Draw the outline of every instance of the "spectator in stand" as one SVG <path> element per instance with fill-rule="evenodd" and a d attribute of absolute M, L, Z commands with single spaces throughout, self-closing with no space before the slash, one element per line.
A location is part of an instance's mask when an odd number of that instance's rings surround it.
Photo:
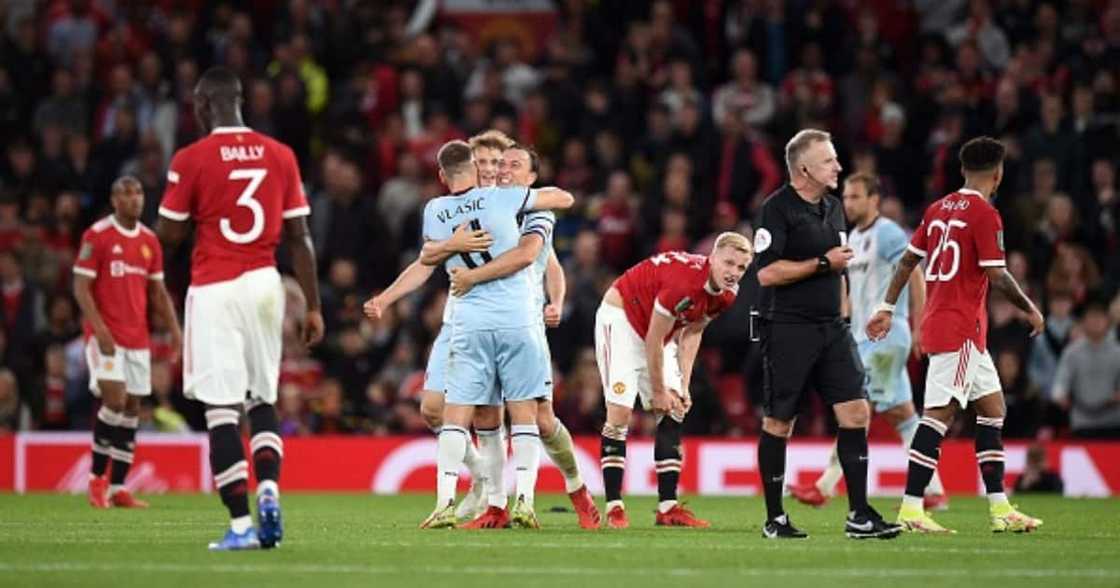
<path fill-rule="evenodd" d="M 1047 493 L 1062 494 L 1064 486 L 1061 476 L 1051 468 L 1047 456 L 1046 447 L 1040 443 L 1034 443 L 1028 449 L 1025 467 L 1015 483 L 1014 489 L 1015 493 Z"/>
<path fill-rule="evenodd" d="M 20 429 L 21 407 L 19 385 L 14 372 L 7 368 L 0 368 L 0 434 L 9 434 Z"/>
<path fill-rule="evenodd" d="M 1113 328 L 1106 304 L 1093 298 L 1086 304 L 1082 314 L 1081 324 L 1084 334 L 1084 338 L 1070 344 L 1062 354 L 1050 395 L 1051 400 L 1071 413 L 1070 422 L 1073 435 L 1083 438 L 1120 438 L 1120 345 L 1111 332 Z"/>

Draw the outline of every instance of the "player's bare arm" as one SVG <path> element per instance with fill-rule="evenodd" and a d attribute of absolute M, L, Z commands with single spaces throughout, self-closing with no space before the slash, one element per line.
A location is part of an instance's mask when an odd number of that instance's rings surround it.
<path fill-rule="evenodd" d="M 322 314 L 318 283 L 315 251 L 305 217 L 301 216 L 285 220 L 283 233 L 291 254 L 295 276 L 307 302 L 307 312 L 305 313 L 302 337 L 306 346 L 313 346 L 323 339 L 325 328 Z"/>
<path fill-rule="evenodd" d="M 903 255 L 885 295 L 885 304 L 892 307 L 897 301 L 903 289 L 911 279 L 911 277 L 921 258 L 908 249 Z M 873 314 L 866 327 L 866 332 L 869 338 L 874 341 L 880 340 L 889 333 L 891 325 L 891 319 L 893 311 L 881 308 Z"/>
<path fill-rule="evenodd" d="M 922 313 L 926 298 L 926 287 L 923 273 L 921 267 L 915 267 L 911 275 L 908 286 L 909 290 L 909 316 L 911 325 L 912 341 L 912 353 L 915 358 L 921 358 L 921 349 L 920 328 Z"/>
<path fill-rule="evenodd" d="M 660 414 L 681 413 L 684 409 L 680 398 L 665 388 L 664 375 L 664 341 L 675 325 L 675 318 L 659 313 L 656 309 L 651 312 L 651 318 L 644 342 L 646 358 L 652 392 L 652 401 L 654 412 Z"/>
<path fill-rule="evenodd" d="M 559 188 L 553 187 L 546 187 L 537 190 L 537 197 L 531 210 L 558 210 L 570 208 L 574 203 L 574 196 L 568 192 Z"/>
<path fill-rule="evenodd" d="M 690 387 L 692 372 L 701 342 L 703 332 L 709 321 L 704 321 L 700 323 L 693 323 L 682 329 L 678 337 L 678 361 L 682 376 L 682 388 L 681 393 L 683 410 L 687 413 L 692 405 Z"/>
<path fill-rule="evenodd" d="M 849 287 L 847 275 L 842 275 L 840 282 L 840 298 L 841 304 L 840 309 L 841 317 L 845 319 L 850 319 L 851 315 L 851 302 L 849 298 Z"/>
<path fill-rule="evenodd" d="M 531 265 L 539 254 L 543 244 L 543 240 L 539 234 L 529 234 L 521 237 L 516 247 L 500 255 L 492 261 L 472 269 L 456 268 L 449 270 L 451 285 L 451 293 L 455 296 L 464 296 L 474 285 L 511 275 Z"/>
<path fill-rule="evenodd" d="M 1031 300 L 1023 291 L 1015 279 L 1005 267 L 987 267 L 985 272 L 993 288 L 1003 294 L 1005 298 L 1022 311 L 1028 315 L 1028 321 L 1032 327 L 1031 337 L 1039 335 L 1044 330 L 1045 322 L 1044 317 Z"/>
<path fill-rule="evenodd" d="M 170 295 L 162 279 L 149 280 L 147 291 L 149 301 L 153 304 L 155 311 L 170 331 L 172 339 L 172 348 L 176 356 L 181 352 L 183 339 L 181 327 Z"/>
<path fill-rule="evenodd" d="M 426 241 L 422 247 L 420 261 L 423 265 L 434 266 L 440 265 L 449 258 L 457 254 L 484 251 L 490 248 L 493 244 L 493 237 L 485 230 L 474 230 L 470 228 L 469 223 L 463 223 L 457 228 L 449 239 L 441 241 L 433 240 Z"/>
<path fill-rule="evenodd" d="M 400 299 L 421 287 L 434 273 L 435 266 L 422 264 L 419 258 L 402 271 L 388 288 L 367 300 L 363 306 L 364 313 L 370 320 L 380 320 L 385 310 Z"/>
<path fill-rule="evenodd" d="M 813 259 L 798 261 L 780 259 L 771 263 L 759 271 L 758 276 L 760 284 L 765 287 L 787 285 L 804 280 L 816 274 L 819 262 L 817 259 Z M 828 251 L 825 256 L 829 262 L 831 271 L 837 272 L 845 269 L 850 261 L 854 256 L 853 250 L 847 246 L 837 246 Z"/>
<path fill-rule="evenodd" d="M 155 231 L 165 250 L 172 251 L 185 241 L 190 231 L 190 222 L 185 220 L 183 221 L 175 221 L 161 215 L 157 220 Z"/>
<path fill-rule="evenodd" d="M 84 316 L 90 323 L 100 351 L 105 356 L 112 356 L 115 352 L 115 342 L 97 307 L 92 295 L 91 286 L 93 279 L 79 274 L 75 274 L 73 288 L 75 298 Z"/>
<path fill-rule="evenodd" d="M 546 326 L 552 328 L 557 327 L 561 321 L 562 314 L 566 292 L 566 280 L 563 268 L 553 250 L 549 254 L 545 274 L 545 286 L 549 301 L 544 310 L 544 321 Z"/>

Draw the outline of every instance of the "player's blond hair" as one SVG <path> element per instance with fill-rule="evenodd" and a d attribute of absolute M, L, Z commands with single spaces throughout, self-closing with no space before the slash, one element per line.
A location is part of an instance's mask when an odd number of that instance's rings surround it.
<path fill-rule="evenodd" d="M 804 153 L 816 142 L 831 142 L 831 137 L 830 133 L 815 129 L 803 129 L 794 135 L 787 144 L 785 150 L 785 158 L 788 170 L 791 176 L 794 176 L 796 166 L 799 164 Z"/>
<path fill-rule="evenodd" d="M 489 129 L 471 137 L 468 141 L 469 146 L 473 150 L 484 147 L 504 151 L 514 145 L 515 141 L 501 131 L 496 129 Z"/>
<path fill-rule="evenodd" d="M 713 248 L 713 253 L 722 248 L 729 247 L 748 255 L 753 255 L 753 247 L 749 239 L 740 233 L 728 231 L 724 232 L 717 236 Z"/>

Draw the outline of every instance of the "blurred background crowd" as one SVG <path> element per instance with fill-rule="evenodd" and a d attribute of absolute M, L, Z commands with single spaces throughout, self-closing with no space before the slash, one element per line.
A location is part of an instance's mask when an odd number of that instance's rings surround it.
<path fill-rule="evenodd" d="M 0 2 L 0 417 L 0 430 L 89 428 L 93 411 L 70 272 L 82 230 L 109 211 L 108 186 L 119 174 L 135 174 L 146 188 L 144 223 L 154 225 L 170 155 L 200 135 L 191 111 L 191 92 L 201 70 L 222 63 L 243 77 L 246 124 L 291 145 L 299 159 L 311 206 L 329 337 L 315 350 L 302 349 L 295 334 L 299 293 L 293 282 L 278 406 L 284 435 L 423 433 L 417 402 L 428 348 L 440 325 L 447 284 L 442 272 L 378 323 L 364 321 L 360 306 L 417 256 L 421 207 L 443 191 L 434 173 L 434 153 L 443 142 L 494 127 L 536 148 L 542 156 L 539 184 L 561 186 L 577 194 L 577 206 L 558 220 L 555 243 L 568 283 L 562 326 L 551 330 L 558 414 L 572 432 L 593 433 L 602 425 L 602 395 L 592 347 L 594 314 L 602 292 L 620 272 L 652 252 L 680 249 L 707 253 L 714 233 L 736 228 L 750 235 L 763 198 L 786 180 L 781 148 L 796 130 L 809 126 L 832 131 L 845 170 L 879 173 L 884 185 L 883 214 L 912 229 L 928 203 L 962 184 L 955 153 L 965 139 L 987 133 L 1007 143 L 1006 177 L 995 202 L 1003 216 L 1010 269 L 1048 316 L 1046 332 L 1034 340 L 1010 303 L 992 298 L 990 347 L 1008 398 L 1007 437 L 1120 436 L 1120 297 L 1120 198 L 1116 176 L 1120 149 L 1120 0 L 943 0 L 663 0 L 647 2 L 519 0 L 506 3 L 524 14 L 491 14 L 473 20 L 453 17 L 459 1 L 321 0 L 9 0 Z M 708 327 L 693 383 L 696 405 L 685 425 L 692 434 L 747 435 L 757 432 L 761 370 L 745 324 L 758 287 L 752 272 L 745 278 L 736 307 Z M 180 431 L 203 428 L 198 407 L 185 399 L 166 336 L 156 336 L 153 352 L 153 395 L 141 415 L 146 430 Z M 167 253 L 167 285 L 179 301 L 188 285 L 189 248 Z M 821 405 L 809 404 L 797 433 L 820 436 L 831 426 Z M 920 407 L 923 362 L 910 365 Z M 894 434 L 878 423 L 872 434 Z"/>

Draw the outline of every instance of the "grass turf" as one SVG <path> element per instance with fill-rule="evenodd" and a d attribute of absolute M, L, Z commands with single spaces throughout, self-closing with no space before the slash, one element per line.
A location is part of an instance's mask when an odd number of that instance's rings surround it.
<path fill-rule="evenodd" d="M 288 494 L 283 497 L 286 538 L 281 548 L 266 552 L 208 553 L 206 544 L 224 532 L 224 511 L 216 496 L 190 495 L 151 496 L 152 509 L 145 511 L 93 511 L 82 496 L 0 494 L 0 586 L 143 586 L 207 588 L 222 586 L 412 586 L 439 585 L 453 587 L 512 585 L 580 587 L 616 586 L 814 586 L 833 579 L 862 587 L 914 585 L 959 587 L 1012 582 L 1017 586 L 1120 586 L 1119 529 L 1120 501 L 1022 497 L 1018 501 L 1023 511 L 1046 520 L 1041 532 L 1019 535 L 989 533 L 984 499 L 953 499 L 951 510 L 935 518 L 960 533 L 952 536 L 903 536 L 893 541 L 845 539 L 842 533 L 843 500 L 817 511 L 786 501 L 792 519 L 812 536 L 806 541 L 769 541 L 759 538 L 764 509 L 760 498 L 699 498 L 689 503 L 698 515 L 714 523 L 708 530 L 668 529 L 653 527 L 653 498 L 628 500 L 631 530 L 583 532 L 571 512 L 551 512 L 552 507 L 568 507 L 566 496 L 538 496 L 537 506 L 543 530 L 421 531 L 415 527 L 432 508 L 432 497 L 329 494 Z M 875 500 L 882 513 L 893 513 L 897 500 Z"/>

